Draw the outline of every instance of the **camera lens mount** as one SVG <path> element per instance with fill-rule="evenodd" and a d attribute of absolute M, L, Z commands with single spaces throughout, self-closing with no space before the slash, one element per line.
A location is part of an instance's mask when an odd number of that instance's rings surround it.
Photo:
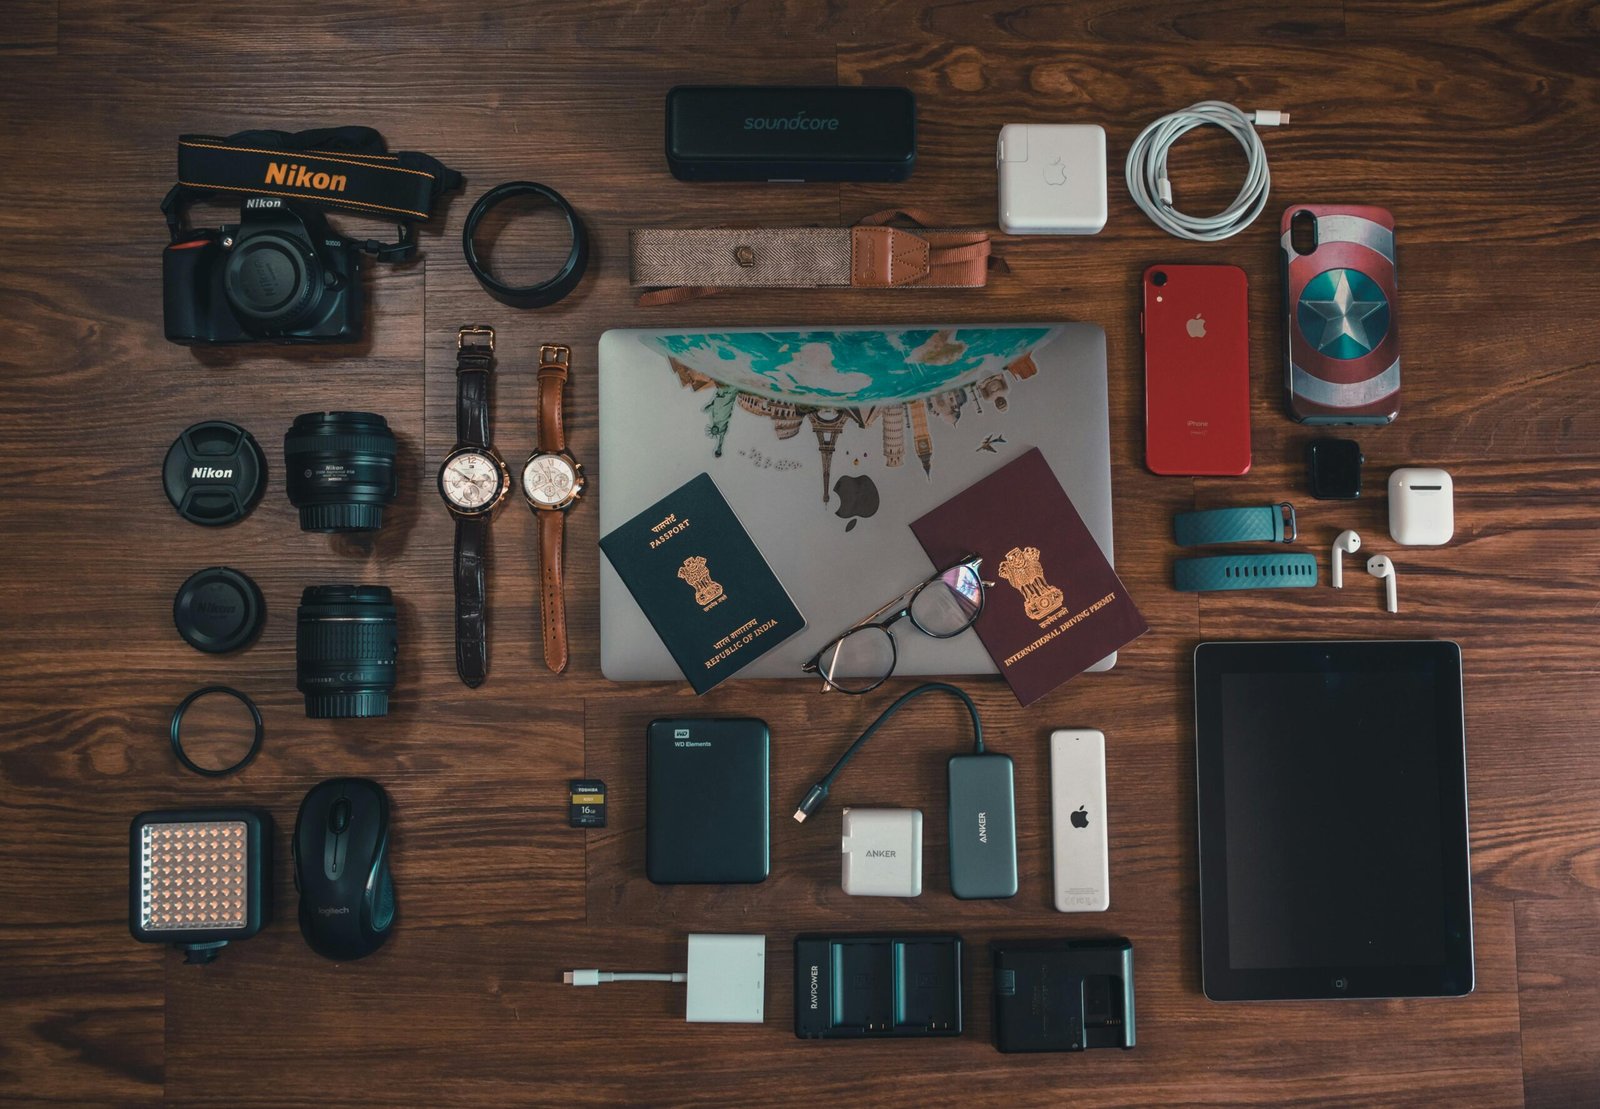
<path fill-rule="evenodd" d="M 305 315 L 323 284 L 323 268 L 312 250 L 277 231 L 247 232 L 241 228 L 224 269 L 224 289 L 230 304 L 246 323 L 266 329 L 291 326 Z"/>

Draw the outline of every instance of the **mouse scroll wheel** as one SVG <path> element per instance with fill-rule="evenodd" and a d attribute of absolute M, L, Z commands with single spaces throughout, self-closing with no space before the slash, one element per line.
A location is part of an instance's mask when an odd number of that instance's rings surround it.
<path fill-rule="evenodd" d="M 336 834 L 340 834 L 346 831 L 350 823 L 351 807 L 349 800 L 342 798 L 333 805 L 330 811 L 328 820 L 330 831 Z"/>

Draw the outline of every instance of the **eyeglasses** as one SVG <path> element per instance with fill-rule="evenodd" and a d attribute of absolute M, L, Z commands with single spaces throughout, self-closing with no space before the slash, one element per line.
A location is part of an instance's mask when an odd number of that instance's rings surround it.
<path fill-rule="evenodd" d="M 984 608 L 986 584 L 978 574 L 982 559 L 969 555 L 881 607 L 830 642 L 801 668 L 804 672 L 822 675 L 825 692 L 831 689 L 853 694 L 869 693 L 891 677 L 897 661 L 897 648 L 891 625 L 906 617 L 917 630 L 935 639 L 949 639 L 972 627 Z"/>

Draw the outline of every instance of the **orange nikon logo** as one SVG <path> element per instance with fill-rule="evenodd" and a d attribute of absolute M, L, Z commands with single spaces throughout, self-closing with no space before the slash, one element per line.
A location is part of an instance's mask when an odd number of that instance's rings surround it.
<path fill-rule="evenodd" d="M 345 175 L 333 175 L 323 172 L 314 172 L 308 167 L 294 163 L 269 162 L 265 175 L 265 183 L 327 191 L 345 191 L 347 180 Z"/>
<path fill-rule="evenodd" d="M 1063 606 L 1064 600 L 1063 591 L 1046 581 L 1038 548 L 1030 546 L 1025 548 L 1012 548 L 999 566 L 999 574 L 1023 596 L 1026 615 L 1036 621 L 1042 620 Z"/>

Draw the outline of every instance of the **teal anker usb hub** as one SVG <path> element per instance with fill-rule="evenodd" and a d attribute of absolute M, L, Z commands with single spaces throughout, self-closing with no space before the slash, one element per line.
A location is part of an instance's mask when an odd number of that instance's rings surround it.
<path fill-rule="evenodd" d="M 951 893 L 961 899 L 1004 898 L 1014 896 L 1018 889 L 1013 771 L 1012 759 L 1000 753 L 957 755 L 949 760 L 949 837 Z"/>

